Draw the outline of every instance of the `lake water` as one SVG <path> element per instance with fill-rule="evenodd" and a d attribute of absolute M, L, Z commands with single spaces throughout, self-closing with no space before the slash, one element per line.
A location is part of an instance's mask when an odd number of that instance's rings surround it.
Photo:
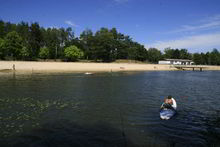
<path fill-rule="evenodd" d="M 86 146 L 173 146 L 220 146 L 220 71 L 214 71 L 194 72 L 192 71 L 161 71 L 157 72 L 128 72 L 106 73 L 100 73 L 92 75 L 85 75 L 81 73 L 51 74 L 41 74 L 39 73 L 27 74 L 0 73 L 0 146 Z M 177 108 L 178 114 L 169 120 L 161 120 L 159 116 L 159 108 L 165 96 L 171 95 L 176 99 L 178 107 Z"/>

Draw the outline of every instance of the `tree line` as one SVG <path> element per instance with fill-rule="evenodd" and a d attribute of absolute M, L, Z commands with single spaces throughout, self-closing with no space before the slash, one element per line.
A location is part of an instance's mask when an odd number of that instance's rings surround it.
<path fill-rule="evenodd" d="M 144 46 L 134 41 L 128 36 L 118 32 L 115 28 L 110 29 L 106 28 L 102 28 L 94 33 L 89 29 L 84 30 L 80 35 L 80 37 L 75 37 L 74 33 L 71 28 L 46 28 L 42 27 L 36 22 L 29 25 L 29 24 L 25 22 L 21 22 L 17 24 L 13 24 L 9 22 L 5 22 L 1 20 L 0 23 L 0 58 L 3 60 L 27 60 L 48 59 L 59 59 L 75 61 L 75 60 L 82 59 L 97 61 L 110 62 L 114 61 L 117 59 L 126 59 L 143 61 L 147 60 L 147 51 Z"/>
<path fill-rule="evenodd" d="M 155 48 L 151 48 L 147 49 L 144 46 L 137 42 L 132 40 L 130 36 L 118 32 L 116 28 L 101 28 L 97 31 L 93 32 L 89 29 L 84 30 L 79 37 L 75 37 L 75 35 L 71 28 L 46 28 L 42 27 L 36 22 L 30 24 L 26 22 L 22 22 L 15 24 L 1 20 L 0 21 L 0 60 L 27 60 L 50 59 L 61 59 L 67 61 L 88 60 L 95 61 L 108 62 L 112 62 L 118 59 L 122 59 L 142 61 L 146 61 L 152 63 L 156 63 L 160 60 L 169 58 L 172 59 L 191 59 L 197 64 L 220 65 L 220 54 L 216 48 L 212 52 L 202 53 L 195 53 L 193 54 L 189 53 L 187 49 L 176 49 L 166 48 L 163 53 L 159 50 Z"/>
<path fill-rule="evenodd" d="M 187 53 L 189 52 L 185 49 L 177 50 L 179 49 L 172 49 L 168 48 L 164 50 L 165 54 L 164 54 L 163 58 L 176 59 L 188 59 L 193 60 L 195 64 L 200 65 L 220 65 L 220 52 L 215 47 L 211 52 L 201 53 L 193 53 L 195 54 Z"/>

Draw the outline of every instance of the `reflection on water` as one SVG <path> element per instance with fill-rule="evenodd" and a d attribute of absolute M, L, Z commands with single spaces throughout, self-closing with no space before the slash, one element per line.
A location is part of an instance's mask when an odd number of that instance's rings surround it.
<path fill-rule="evenodd" d="M 206 71 L 202 72 L 183 71 L 162 71 L 160 72 L 100 73 L 92 75 L 87 75 L 80 73 L 52 74 L 20 74 L 0 73 L 0 138 L 0 145 L 3 146 L 220 146 L 220 106 L 219 97 L 220 93 L 219 89 L 220 81 L 219 72 Z M 173 95 L 177 101 L 178 109 L 178 114 L 170 120 L 166 121 L 159 119 L 159 108 L 164 97 L 169 94 Z"/>

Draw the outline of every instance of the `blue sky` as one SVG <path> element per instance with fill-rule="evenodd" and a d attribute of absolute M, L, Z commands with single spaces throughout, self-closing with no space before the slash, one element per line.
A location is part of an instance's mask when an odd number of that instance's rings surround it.
<path fill-rule="evenodd" d="M 109 28 L 116 27 L 118 31 L 127 35 L 131 36 L 133 40 L 145 45 L 146 48 L 155 47 L 163 51 L 163 49 L 167 47 L 176 48 L 187 48 L 191 52 L 205 52 L 210 51 L 214 48 L 220 49 L 220 0 L 0 0 L 0 19 L 14 23 L 18 23 L 22 21 L 29 22 L 37 22 L 44 27 L 65 27 L 63 28 L 72 27 L 76 36 L 79 36 L 81 32 L 87 28 L 91 29 L 95 32 L 102 27 L 107 27 Z"/>

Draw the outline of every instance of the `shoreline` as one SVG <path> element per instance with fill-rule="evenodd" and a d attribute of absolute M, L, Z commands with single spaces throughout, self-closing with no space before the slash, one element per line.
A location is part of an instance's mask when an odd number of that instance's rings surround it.
<path fill-rule="evenodd" d="M 136 63 L 94 63 L 74 62 L 47 62 L 27 61 L 0 61 L 0 72 L 8 72 L 12 71 L 21 72 L 110 72 L 131 71 L 177 71 L 180 70 L 176 68 L 172 65 L 152 64 Z M 205 68 L 203 69 L 206 70 L 220 70 L 220 66 L 212 66 L 200 65 Z"/>

